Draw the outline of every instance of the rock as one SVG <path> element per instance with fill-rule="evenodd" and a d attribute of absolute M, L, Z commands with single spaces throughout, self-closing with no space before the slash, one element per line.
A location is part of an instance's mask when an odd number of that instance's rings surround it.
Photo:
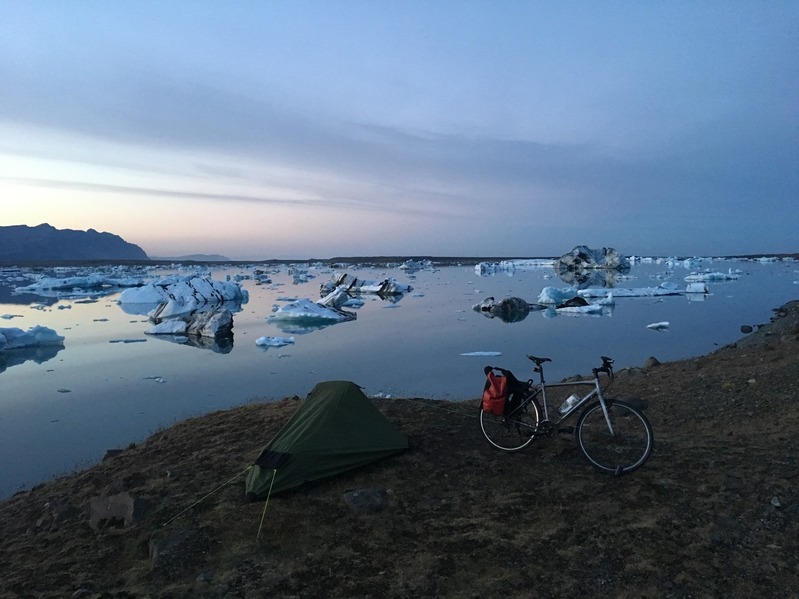
<path fill-rule="evenodd" d="M 734 471 L 725 472 L 721 490 L 735 492 L 741 491 L 744 487 L 744 477 L 740 472 Z"/>
<path fill-rule="evenodd" d="M 212 581 L 216 573 L 212 570 L 207 570 L 198 575 L 195 581 L 201 583 L 208 583 Z"/>
<path fill-rule="evenodd" d="M 351 509 L 357 513 L 375 513 L 387 509 L 388 505 L 388 494 L 385 489 L 373 488 L 367 488 L 344 493 L 344 501 Z"/>
<path fill-rule="evenodd" d="M 741 333 L 746 334 L 752 333 L 755 329 L 750 325 L 742 325 L 740 328 Z"/>
<path fill-rule="evenodd" d="M 117 448 L 113 448 L 111 449 L 107 449 L 101 461 L 105 461 L 122 453 L 124 451 L 121 449 Z"/>
<path fill-rule="evenodd" d="M 511 323 L 523 320 L 530 313 L 531 305 L 525 300 L 518 297 L 507 297 L 497 302 L 493 297 L 488 297 L 480 303 L 473 306 L 474 310 L 483 314 L 491 318 L 496 317 L 505 322 Z"/>
<path fill-rule="evenodd" d="M 43 507 L 44 514 L 37 520 L 35 525 L 37 529 L 56 530 L 62 525 L 77 518 L 81 513 L 79 509 L 70 503 L 65 499 L 58 501 L 48 502 Z"/>
<path fill-rule="evenodd" d="M 152 506 L 149 501 L 133 496 L 128 491 L 116 494 L 103 495 L 90 499 L 89 503 L 90 513 L 89 525 L 95 530 L 126 527 L 141 521 Z"/>
<path fill-rule="evenodd" d="M 660 365 L 660 361 L 656 358 L 652 356 L 651 356 L 645 360 L 643 367 L 645 371 L 646 370 L 654 368 Z"/>

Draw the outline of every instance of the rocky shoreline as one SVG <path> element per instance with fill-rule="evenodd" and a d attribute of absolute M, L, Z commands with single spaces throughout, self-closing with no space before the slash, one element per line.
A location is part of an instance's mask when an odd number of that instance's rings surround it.
<path fill-rule="evenodd" d="M 655 432 L 655 451 L 640 471 L 616 478 L 594 471 L 579 455 L 570 436 L 543 441 L 513 455 L 493 450 L 483 438 L 476 419 L 477 400 L 458 402 L 411 399 L 375 400 L 375 404 L 411 441 L 410 451 L 301 491 L 270 498 L 269 504 L 245 502 L 241 474 L 296 409 L 298 397 L 274 403 L 255 403 L 177 423 L 85 470 L 40 485 L 0 502 L 0 597 L 309 597 L 332 596 L 387 597 L 593 597 L 793 596 L 799 586 L 799 406 L 799 300 L 776 309 L 773 320 L 707 356 L 663 364 L 656 361 L 620 372 L 611 395 L 642 398 Z M 375 509 L 361 509 L 350 500 L 354 490 L 378 498 Z"/>

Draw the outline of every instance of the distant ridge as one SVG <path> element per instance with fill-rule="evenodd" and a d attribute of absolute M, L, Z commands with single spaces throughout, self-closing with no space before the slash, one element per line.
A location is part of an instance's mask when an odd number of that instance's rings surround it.
<path fill-rule="evenodd" d="M 140 246 L 128 242 L 116 235 L 91 229 L 84 231 L 68 229 L 57 229 L 48 224 L 43 224 L 33 227 L 25 225 L 0 226 L 0 262 L 75 261 L 106 260 L 150 260 Z"/>
<path fill-rule="evenodd" d="M 189 255 L 172 257 L 152 257 L 151 259 L 155 261 L 165 261 L 184 262 L 188 261 L 197 262 L 234 262 L 230 259 L 222 255 L 214 254 L 193 254 Z"/>

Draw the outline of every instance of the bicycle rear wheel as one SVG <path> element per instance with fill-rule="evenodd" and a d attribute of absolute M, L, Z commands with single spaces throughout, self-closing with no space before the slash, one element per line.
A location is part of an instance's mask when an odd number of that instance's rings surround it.
<path fill-rule="evenodd" d="M 534 397 L 526 397 L 521 401 L 519 406 L 506 415 L 495 415 L 480 409 L 480 423 L 483 433 L 488 441 L 495 447 L 504 451 L 517 451 L 528 445 L 535 438 L 534 434 L 540 420 L 540 410 Z"/>
<path fill-rule="evenodd" d="M 614 400 L 605 400 L 608 420 L 599 402 L 589 405 L 580 416 L 575 427 L 575 433 L 580 450 L 592 465 L 598 469 L 618 475 L 633 471 L 642 466 L 649 457 L 653 446 L 653 433 L 650 423 L 642 412 L 626 402 Z M 611 435 L 608 418 L 613 430 Z"/>

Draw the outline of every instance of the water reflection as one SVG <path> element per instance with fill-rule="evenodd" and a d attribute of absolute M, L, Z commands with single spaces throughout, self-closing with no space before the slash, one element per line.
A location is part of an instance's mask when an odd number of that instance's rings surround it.
<path fill-rule="evenodd" d="M 49 345 L 36 347 L 13 349 L 0 351 L 0 374 L 12 366 L 21 365 L 28 361 L 32 361 L 38 364 L 41 364 L 55 357 L 61 350 L 66 349 L 62 343 L 61 345 Z"/>
<path fill-rule="evenodd" d="M 343 322 L 351 322 L 351 320 L 340 321 L 322 321 L 310 318 L 306 319 L 297 319 L 288 320 L 274 320 L 266 319 L 269 323 L 275 326 L 283 333 L 295 335 L 304 335 L 318 331 L 334 325 L 340 324 Z"/>
<path fill-rule="evenodd" d="M 153 338 L 177 344 L 200 349 L 207 350 L 220 354 L 228 354 L 232 351 L 234 344 L 232 332 L 229 336 L 213 338 L 198 336 L 176 335 L 167 334 L 159 335 L 154 335 Z"/>
<path fill-rule="evenodd" d="M 506 323 L 516 323 L 524 320 L 533 309 L 541 310 L 544 307 L 530 304 L 524 299 L 517 297 L 508 297 L 501 300 L 497 301 L 492 297 L 488 297 L 480 303 L 474 306 L 473 309 L 478 312 L 491 319 L 496 318 Z"/>

